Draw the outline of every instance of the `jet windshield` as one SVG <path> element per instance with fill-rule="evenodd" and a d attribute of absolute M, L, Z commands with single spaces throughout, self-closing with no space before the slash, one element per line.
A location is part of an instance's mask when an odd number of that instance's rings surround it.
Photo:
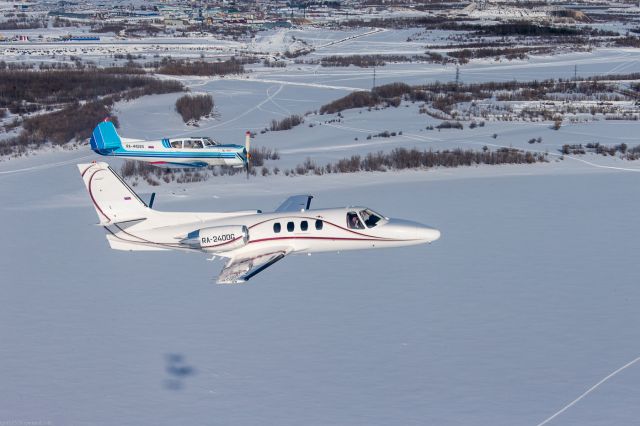
<path fill-rule="evenodd" d="M 359 212 L 360 216 L 368 228 L 372 228 L 376 226 L 383 218 L 382 216 L 369 209 L 364 209 Z"/>

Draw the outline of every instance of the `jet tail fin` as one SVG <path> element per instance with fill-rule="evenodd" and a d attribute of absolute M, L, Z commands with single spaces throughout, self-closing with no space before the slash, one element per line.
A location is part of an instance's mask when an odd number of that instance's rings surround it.
<path fill-rule="evenodd" d="M 118 223 L 143 220 L 149 217 L 153 212 L 107 163 L 100 162 L 85 164 L 77 164 L 91 200 L 98 215 L 101 226 Z"/>
<path fill-rule="evenodd" d="M 114 150 L 122 146 L 122 141 L 116 130 L 114 124 L 108 121 L 102 121 L 95 128 L 90 139 L 91 149 L 102 155 L 106 155 L 110 153 Z"/>

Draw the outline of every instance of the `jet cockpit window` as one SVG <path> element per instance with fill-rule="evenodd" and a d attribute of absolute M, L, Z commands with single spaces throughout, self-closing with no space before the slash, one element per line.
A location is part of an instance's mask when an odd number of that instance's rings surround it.
<path fill-rule="evenodd" d="M 365 229 L 365 228 L 361 221 L 356 212 L 348 212 L 347 215 L 347 224 L 349 228 L 354 229 Z"/>
<path fill-rule="evenodd" d="M 182 147 L 182 142 L 181 140 L 177 140 L 175 141 L 171 141 L 170 145 L 171 145 L 172 148 L 181 149 Z"/>
<path fill-rule="evenodd" d="M 368 228 L 372 228 L 376 226 L 383 218 L 382 216 L 376 213 L 369 209 L 365 209 L 360 211 L 360 216 Z"/>

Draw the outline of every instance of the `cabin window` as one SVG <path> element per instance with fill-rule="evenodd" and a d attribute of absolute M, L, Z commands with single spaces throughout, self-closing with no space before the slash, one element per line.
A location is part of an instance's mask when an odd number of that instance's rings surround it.
<path fill-rule="evenodd" d="M 203 147 L 203 142 L 198 140 L 194 140 L 196 141 L 192 141 L 192 148 L 198 149 L 202 149 Z"/>
<path fill-rule="evenodd" d="M 183 142 L 183 146 L 185 149 L 189 149 L 193 148 L 193 141 L 191 140 L 184 140 Z"/>
<path fill-rule="evenodd" d="M 172 148 L 174 148 L 178 149 L 182 148 L 182 141 L 178 140 L 180 141 L 172 141 L 170 144 Z"/>
<path fill-rule="evenodd" d="M 281 231 L 281 224 L 279 223 L 274 223 L 273 228 L 274 233 L 280 233 Z"/>
<path fill-rule="evenodd" d="M 303 221 L 300 223 L 300 227 L 302 231 L 307 231 L 308 229 L 308 223 L 307 221 Z"/>
<path fill-rule="evenodd" d="M 315 223 L 315 229 L 318 230 L 322 230 L 323 228 L 323 221 L 321 220 L 316 220 Z"/>
<path fill-rule="evenodd" d="M 365 209 L 360 211 L 360 216 L 368 228 L 372 228 L 376 226 L 382 219 L 382 216 L 376 213 L 369 209 Z"/>
<path fill-rule="evenodd" d="M 347 226 L 351 229 L 364 229 L 364 225 L 362 223 L 356 212 L 348 212 L 347 215 Z"/>
<path fill-rule="evenodd" d="M 293 232 L 295 227 L 293 222 L 288 222 L 287 224 L 287 228 L 288 232 Z"/>

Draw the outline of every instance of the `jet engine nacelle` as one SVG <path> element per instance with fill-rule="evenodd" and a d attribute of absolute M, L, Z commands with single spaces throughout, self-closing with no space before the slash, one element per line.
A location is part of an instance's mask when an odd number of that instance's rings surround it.
<path fill-rule="evenodd" d="M 181 243 L 195 248 L 213 251 L 230 251 L 242 247 L 248 243 L 249 237 L 248 227 L 239 225 L 233 225 L 231 226 L 210 227 L 197 230 L 189 233 L 186 238 L 180 241 Z"/>

